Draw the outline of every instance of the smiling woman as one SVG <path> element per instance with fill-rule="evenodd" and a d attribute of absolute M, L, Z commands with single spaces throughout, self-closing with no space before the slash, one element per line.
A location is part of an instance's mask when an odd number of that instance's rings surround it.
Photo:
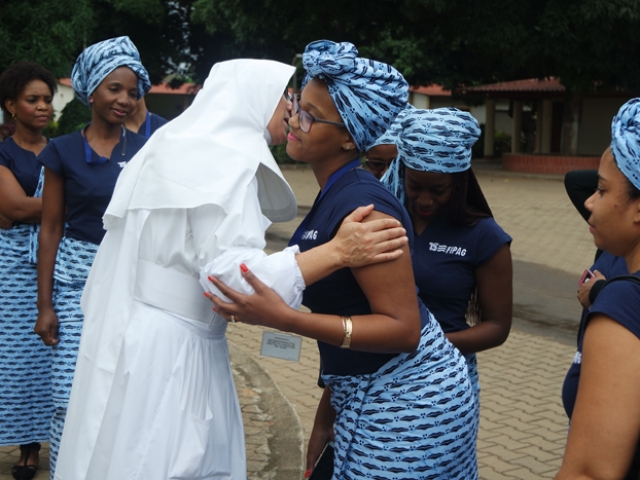
<path fill-rule="evenodd" d="M 72 83 L 75 95 L 92 110 L 92 122 L 80 131 L 53 139 L 37 159 L 45 168 L 42 220 L 38 258 L 38 315 L 35 330 L 45 344 L 52 347 L 54 380 L 53 385 L 53 398 L 55 410 L 51 428 L 50 462 L 52 479 L 56 468 L 57 457 L 75 365 L 83 318 L 80 306 L 80 298 L 99 243 L 104 235 L 102 217 L 110 200 L 117 179 L 124 166 L 145 143 L 144 138 L 124 129 L 123 125 L 136 100 L 150 89 L 148 74 L 142 65 L 136 48 L 126 36 L 97 43 L 84 50 L 76 61 L 72 74 Z"/>

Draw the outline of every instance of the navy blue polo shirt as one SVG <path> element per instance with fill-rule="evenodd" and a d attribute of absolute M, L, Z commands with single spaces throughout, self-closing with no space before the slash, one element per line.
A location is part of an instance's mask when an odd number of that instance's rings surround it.
<path fill-rule="evenodd" d="M 465 316 L 470 298 L 476 287 L 475 270 L 493 257 L 502 246 L 511 242 L 511 237 L 491 218 L 483 218 L 473 226 L 465 226 L 457 224 L 444 215 L 433 219 L 420 235 L 415 235 L 412 259 L 413 267 L 420 298 L 435 317 L 445 333 L 461 331 L 470 327 L 466 322 Z"/>
<path fill-rule="evenodd" d="M 0 143 L 0 165 L 9 169 L 13 174 L 17 181 L 24 191 L 27 196 L 32 197 L 35 193 L 38 184 L 41 168 L 42 168 L 35 154 L 32 152 L 23 148 L 16 144 L 12 137 L 9 138 Z"/>
<path fill-rule="evenodd" d="M 105 234 L 102 218 L 111 199 L 118 176 L 126 164 L 146 142 L 145 138 L 128 130 L 113 150 L 110 159 L 100 163 L 100 158 L 94 151 L 90 150 L 91 162 L 87 162 L 84 139 L 80 130 L 51 140 L 38 158 L 41 163 L 63 178 L 67 211 L 67 225 L 65 233 L 67 237 L 96 244 L 100 243 Z"/>
<path fill-rule="evenodd" d="M 298 244 L 302 252 L 308 250 L 331 240 L 345 217 L 358 207 L 373 203 L 376 211 L 387 214 L 399 220 L 407 230 L 409 239 L 412 239 L 411 221 L 405 209 L 399 202 L 371 173 L 360 168 L 356 168 L 345 173 L 318 199 L 292 239 L 290 244 Z M 303 297 L 303 304 L 315 313 L 342 315 L 366 315 L 372 313 L 366 297 L 349 268 L 343 268 L 306 288 Z M 319 341 L 318 344 L 322 361 L 324 373 L 340 375 L 354 375 L 374 372 L 397 355 L 354 351 L 350 349 L 344 349 Z M 428 311 L 422 306 L 421 314 L 424 325 L 428 317 Z"/>
<path fill-rule="evenodd" d="M 621 280 L 612 283 L 601 290 L 592 306 L 588 309 L 583 310 L 580 332 L 585 332 L 583 327 L 591 315 L 598 313 L 605 314 L 621 324 L 640 337 L 640 290 L 640 286 L 630 281 Z M 562 391 L 563 404 L 568 417 L 571 418 L 576 398 L 580 376 L 583 342 L 583 334 L 578 337 L 578 348 L 573 362 L 566 375 Z M 591 268 L 591 271 L 599 270 L 607 279 L 617 276 L 629 274 L 626 263 L 623 258 L 614 256 L 604 250 Z"/>
<path fill-rule="evenodd" d="M 156 130 L 168 122 L 168 120 L 156 114 L 148 112 L 148 114 L 144 122 L 141 124 L 137 133 L 142 136 L 148 139 Z"/>

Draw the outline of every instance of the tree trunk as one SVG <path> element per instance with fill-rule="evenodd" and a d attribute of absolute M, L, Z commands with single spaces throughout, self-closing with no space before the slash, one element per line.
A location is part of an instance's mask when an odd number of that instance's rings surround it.
<path fill-rule="evenodd" d="M 561 154 L 566 155 L 577 155 L 578 151 L 578 136 L 581 113 L 582 95 L 572 91 L 570 87 L 566 87 L 564 99 L 563 118 L 561 141 Z"/>

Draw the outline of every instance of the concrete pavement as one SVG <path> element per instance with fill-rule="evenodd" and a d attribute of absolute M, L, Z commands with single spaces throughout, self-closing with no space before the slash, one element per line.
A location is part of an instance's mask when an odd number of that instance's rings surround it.
<path fill-rule="evenodd" d="M 560 399 L 562 381 L 575 353 L 575 333 L 580 311 L 575 295 L 577 279 L 584 268 L 590 265 L 595 251 L 586 225 L 567 199 L 560 176 L 533 177 L 502 172 L 497 165 L 489 162 L 475 162 L 474 168 L 497 221 L 513 238 L 512 250 L 514 262 L 514 326 L 508 341 L 500 347 L 478 354 L 481 385 L 481 418 L 478 451 L 481 478 L 489 480 L 552 478 L 560 464 L 566 439 L 567 423 Z M 263 328 L 231 324 L 228 331 L 233 369 L 245 424 L 249 479 L 301 479 L 303 470 L 303 451 L 311 430 L 321 391 L 316 385 L 319 361 L 315 342 L 304 338 L 300 362 L 292 362 L 259 356 Z M 300 215 L 292 222 L 273 225 L 268 232 L 268 251 L 281 249 L 315 198 L 318 188 L 311 171 L 302 168 L 283 170 L 295 192 L 300 206 Z M 17 457 L 17 447 L 1 447 L 0 452 L 0 480 L 10 480 L 10 467 Z M 48 458 L 45 448 L 37 478 L 46 478 Z"/>

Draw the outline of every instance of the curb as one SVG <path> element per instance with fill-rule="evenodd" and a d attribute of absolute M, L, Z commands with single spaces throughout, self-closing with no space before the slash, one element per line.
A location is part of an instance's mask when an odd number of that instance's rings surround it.
<path fill-rule="evenodd" d="M 229 342 L 231 366 L 241 407 L 245 432 L 245 441 L 247 452 L 247 479 L 252 480 L 300 480 L 304 471 L 304 442 L 300 419 L 290 403 L 284 396 L 272 379 L 256 361 L 231 342 Z"/>

